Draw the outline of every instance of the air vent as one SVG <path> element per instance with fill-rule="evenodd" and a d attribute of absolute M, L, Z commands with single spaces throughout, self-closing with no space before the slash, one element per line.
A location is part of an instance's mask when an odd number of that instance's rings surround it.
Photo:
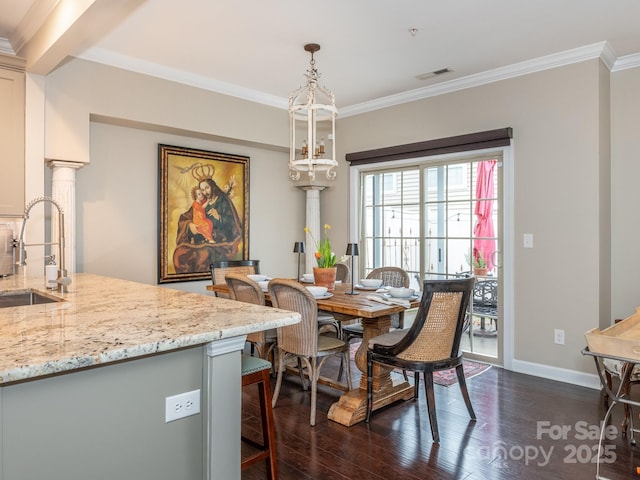
<path fill-rule="evenodd" d="M 425 80 L 440 75 L 454 71 L 448 68 L 441 68 L 443 69 L 435 70 L 435 71 L 422 74 L 416 76 L 415 78 L 419 79 L 420 80 Z"/>

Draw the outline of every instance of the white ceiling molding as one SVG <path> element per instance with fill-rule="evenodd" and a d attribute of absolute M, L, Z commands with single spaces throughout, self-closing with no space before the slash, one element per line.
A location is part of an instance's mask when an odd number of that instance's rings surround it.
<path fill-rule="evenodd" d="M 600 58 L 611 71 L 615 71 L 640 65 L 640 53 L 616 59 L 615 54 L 607 42 L 601 42 L 595 44 L 573 49 L 477 74 L 422 88 L 380 98 L 375 100 L 341 108 L 339 113 L 342 118 L 465 89 L 592 59 Z M 287 109 L 288 99 L 280 97 L 199 76 L 163 66 L 110 52 L 102 49 L 93 48 L 85 51 L 79 58 L 120 68 L 156 77 L 274 107 L 283 109 Z"/>
<path fill-rule="evenodd" d="M 42 0 L 34 2 L 14 32 L 10 36 L 10 41 L 15 52 L 19 52 L 34 36 L 60 2 L 60 0 Z"/>
<path fill-rule="evenodd" d="M 595 44 L 550 55 L 477 74 L 406 92 L 381 98 L 377 100 L 339 109 L 341 118 L 401 104 L 457 91 L 545 70 L 601 57 L 606 51 L 606 57 L 610 57 L 612 50 L 605 41 Z M 604 63 L 610 68 L 607 62 L 614 63 L 608 60 Z"/>
<path fill-rule="evenodd" d="M 8 39 L 6 38 L 0 38 L 0 53 L 4 53 L 10 55 L 15 55 L 15 52 L 12 47 Z"/>
<path fill-rule="evenodd" d="M 98 48 L 91 48 L 83 52 L 78 58 L 112 66 L 139 73 L 203 89 L 286 110 L 288 106 L 288 99 L 208 78 L 149 62 L 118 54 Z"/>
<path fill-rule="evenodd" d="M 389 96 L 340 109 L 340 117 L 346 117 L 388 107 L 511 78 L 561 66 L 601 57 L 607 66 L 613 65 L 612 57 L 613 53 L 606 41 L 591 45 L 558 53 L 481 73 L 418 89 Z M 79 58 L 113 66 L 220 93 L 279 108 L 286 109 L 288 104 L 287 99 L 195 75 L 99 49 L 93 48 L 84 52 Z"/>
<path fill-rule="evenodd" d="M 640 67 L 640 54 L 633 54 L 622 57 L 618 58 L 615 62 L 614 66 L 610 71 L 615 72 L 632 68 Z"/>

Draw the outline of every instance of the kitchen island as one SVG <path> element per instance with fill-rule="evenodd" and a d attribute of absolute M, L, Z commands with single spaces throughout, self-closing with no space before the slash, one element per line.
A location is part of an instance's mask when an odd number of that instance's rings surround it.
<path fill-rule="evenodd" d="M 300 322 L 299 313 L 241 303 L 215 297 L 88 274 L 75 274 L 67 292 L 48 292 L 44 287 L 44 279 L 16 276 L 0 279 L 0 295 L 10 292 L 36 290 L 61 301 L 0 309 L 0 480 L 57 479 L 240 479 L 240 411 L 241 399 L 240 354 L 247 333 Z M 169 422 L 165 421 L 167 396 L 200 390 L 200 413 Z"/>

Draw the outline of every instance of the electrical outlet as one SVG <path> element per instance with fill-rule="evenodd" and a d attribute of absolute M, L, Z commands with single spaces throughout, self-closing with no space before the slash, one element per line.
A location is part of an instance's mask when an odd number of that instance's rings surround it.
<path fill-rule="evenodd" d="M 555 344 L 564 345 L 565 343 L 565 331 L 561 329 L 555 329 L 554 332 L 554 342 Z"/>
<path fill-rule="evenodd" d="M 200 413 L 200 389 L 168 397 L 165 400 L 165 422 L 167 423 L 182 418 Z"/>

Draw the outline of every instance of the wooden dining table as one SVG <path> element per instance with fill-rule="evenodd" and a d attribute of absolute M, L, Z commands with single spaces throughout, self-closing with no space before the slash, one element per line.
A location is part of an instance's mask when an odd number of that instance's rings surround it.
<path fill-rule="evenodd" d="M 337 321 L 344 322 L 360 318 L 363 326 L 363 338 L 355 355 L 355 364 L 362 373 L 359 386 L 343 394 L 330 408 L 328 414 L 329 419 L 346 426 L 351 426 L 365 419 L 366 415 L 367 392 L 366 355 L 368 342 L 371 338 L 389 332 L 392 315 L 404 311 L 405 306 L 384 304 L 368 298 L 369 295 L 375 295 L 373 291 L 353 290 L 360 294 L 354 295 L 347 293 L 352 291 L 351 284 L 336 284 L 335 289 L 330 291 L 333 295 L 328 298 L 316 298 L 319 310 L 333 313 Z M 374 410 L 378 409 L 399 400 L 407 400 L 413 398 L 413 387 L 400 375 L 392 375 L 392 368 L 374 364 L 373 374 Z M 219 293 L 228 294 L 227 284 L 207 285 L 207 290 Z M 411 308 L 418 307 L 420 298 L 409 301 Z M 266 299 L 270 300 L 267 292 Z"/>

